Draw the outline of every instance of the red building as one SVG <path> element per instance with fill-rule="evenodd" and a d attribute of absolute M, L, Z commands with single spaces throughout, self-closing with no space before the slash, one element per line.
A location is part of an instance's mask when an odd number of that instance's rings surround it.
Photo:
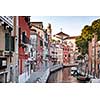
<path fill-rule="evenodd" d="M 29 25 L 30 21 L 30 17 L 28 16 L 19 16 L 19 20 L 18 18 L 19 22 L 19 67 L 20 79 L 18 80 L 21 80 L 26 81 L 24 80 L 26 79 L 23 80 L 23 79 L 25 75 L 25 71 L 26 72 L 30 73 L 28 72 L 29 70 L 29 68 L 26 68 L 30 66 L 27 66 L 27 61 L 29 56 L 28 45 L 29 45 L 30 31 Z"/>

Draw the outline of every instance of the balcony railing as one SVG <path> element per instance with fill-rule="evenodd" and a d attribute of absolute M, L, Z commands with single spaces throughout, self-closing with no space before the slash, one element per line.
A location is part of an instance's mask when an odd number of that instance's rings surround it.
<path fill-rule="evenodd" d="M 0 16 L 0 19 L 10 26 L 12 29 L 13 27 L 13 16 Z"/>

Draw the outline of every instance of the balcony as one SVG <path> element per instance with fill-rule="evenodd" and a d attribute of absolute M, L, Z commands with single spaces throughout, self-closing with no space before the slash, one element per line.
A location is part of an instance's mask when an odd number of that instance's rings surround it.
<path fill-rule="evenodd" d="M 13 28 L 13 16 L 0 16 L 0 19 L 7 24 L 12 28 Z"/>

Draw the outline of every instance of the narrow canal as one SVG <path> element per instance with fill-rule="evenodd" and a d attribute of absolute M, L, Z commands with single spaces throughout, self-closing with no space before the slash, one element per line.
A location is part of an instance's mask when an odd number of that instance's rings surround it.
<path fill-rule="evenodd" d="M 61 69 L 57 71 L 51 73 L 48 79 L 47 83 L 79 83 L 77 79 L 74 77 L 70 75 L 70 68 L 63 68 L 65 69 Z"/>

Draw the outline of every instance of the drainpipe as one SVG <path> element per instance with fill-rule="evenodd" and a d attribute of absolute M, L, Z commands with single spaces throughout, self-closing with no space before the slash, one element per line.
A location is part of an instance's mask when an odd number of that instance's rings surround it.
<path fill-rule="evenodd" d="M 15 54 L 16 60 L 16 61 L 15 64 L 16 62 L 15 67 L 15 82 L 18 83 L 19 81 L 18 82 L 19 74 L 19 58 L 18 60 L 19 54 L 18 55 L 19 51 L 18 53 L 19 45 L 19 19 L 18 21 L 19 16 L 14 16 L 14 23 L 13 21 L 14 25 L 13 28 L 14 32 L 13 30 L 14 33 L 13 33 L 15 37 L 15 45 L 14 43 L 15 47 L 15 52 L 16 56 Z"/>

